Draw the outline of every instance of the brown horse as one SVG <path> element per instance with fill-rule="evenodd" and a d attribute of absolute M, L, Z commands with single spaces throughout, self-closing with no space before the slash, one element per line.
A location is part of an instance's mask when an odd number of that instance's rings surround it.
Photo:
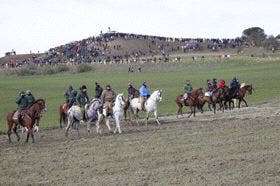
<path fill-rule="evenodd" d="M 202 94 L 203 96 L 202 88 L 199 88 L 197 89 L 191 93 L 191 95 L 187 98 L 189 99 L 184 99 L 183 95 L 181 95 L 177 96 L 175 101 L 179 108 L 178 107 L 177 115 L 177 119 L 179 114 L 182 115 L 182 109 L 184 105 L 190 107 L 191 112 L 188 117 L 189 117 L 193 114 L 195 118 L 195 109 L 199 104 L 198 99 Z"/>
<path fill-rule="evenodd" d="M 251 96 L 253 88 L 252 85 L 252 84 L 250 85 L 246 85 L 239 89 L 235 91 L 227 87 L 227 89 L 225 89 L 224 104 L 226 108 L 227 106 L 227 102 L 229 102 L 229 109 L 231 109 L 235 106 L 234 105 L 232 99 L 238 99 L 239 103 L 238 104 L 238 108 L 240 108 L 241 101 L 243 101 L 245 104 L 247 108 L 248 106 L 248 105 L 244 98 L 247 91 Z M 231 106 L 232 104 L 233 106 Z"/>
<path fill-rule="evenodd" d="M 214 113 L 216 113 L 216 104 L 218 103 L 220 106 L 219 110 L 223 109 L 222 110 L 224 113 L 224 108 L 222 103 L 223 97 L 223 89 L 219 88 L 218 88 L 216 89 L 212 92 L 212 96 L 211 97 L 207 96 L 199 97 L 199 101 L 201 108 L 202 113 L 203 111 L 203 107 L 206 102 L 208 103 L 208 107 L 210 111 L 212 110 L 210 106 L 211 104 L 213 107 Z"/>
<path fill-rule="evenodd" d="M 246 92 L 248 92 L 250 96 L 252 94 L 252 90 L 253 90 L 252 84 L 250 85 L 245 85 L 244 87 L 240 88 L 236 97 L 239 101 L 238 106 L 239 109 L 240 107 L 241 102 L 242 100 L 245 104 L 247 108 L 248 106 L 248 105 L 244 98 L 246 94 Z"/>
<path fill-rule="evenodd" d="M 27 129 L 28 133 L 27 132 L 27 137 L 26 141 L 27 143 L 30 135 L 31 134 L 33 144 L 35 142 L 34 140 L 33 127 L 35 123 L 35 121 L 39 119 L 40 118 L 42 113 L 45 109 L 46 108 L 44 99 L 37 99 L 39 100 L 35 101 L 31 107 L 21 112 L 21 116 L 19 118 L 19 122 L 15 120 L 14 120 L 13 116 L 16 111 L 15 111 L 8 113 L 7 118 L 8 131 L 7 132 L 9 140 L 10 143 L 11 141 L 11 136 L 10 138 L 12 128 L 16 135 L 19 142 L 20 138 L 17 132 L 17 128 L 18 124 Z"/>
<path fill-rule="evenodd" d="M 125 120 L 127 120 L 127 112 L 130 107 L 130 100 L 132 100 L 134 98 L 138 98 L 140 96 L 140 92 L 137 90 L 135 90 L 134 94 L 129 97 L 128 98 L 125 102 L 124 111 L 124 116 Z M 131 113 L 132 113 L 134 112 L 130 112 L 128 113 L 129 115 L 129 120 L 131 120 Z"/>
<path fill-rule="evenodd" d="M 62 121 L 64 125 L 66 124 L 67 120 L 67 111 L 68 111 L 70 107 L 69 108 L 69 104 L 65 103 L 59 106 L 60 125 L 60 128 L 62 128 Z"/>

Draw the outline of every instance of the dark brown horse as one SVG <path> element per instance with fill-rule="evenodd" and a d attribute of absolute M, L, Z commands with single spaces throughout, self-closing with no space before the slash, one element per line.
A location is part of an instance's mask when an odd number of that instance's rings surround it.
<path fill-rule="evenodd" d="M 11 141 L 11 136 L 10 138 L 12 128 L 16 135 L 19 142 L 20 138 L 17 132 L 17 128 L 18 124 L 27 129 L 28 133 L 27 132 L 27 137 L 26 141 L 27 143 L 30 135 L 31 134 L 33 144 L 35 142 L 34 140 L 33 127 L 35 123 L 35 121 L 39 119 L 40 118 L 42 113 L 45 109 L 46 108 L 44 99 L 37 99 L 39 100 L 35 101 L 31 107 L 27 109 L 22 111 L 19 117 L 18 121 L 17 121 L 13 118 L 15 111 L 8 113 L 7 118 L 8 131 L 7 132 L 9 140 L 10 143 Z"/>
<path fill-rule="evenodd" d="M 140 92 L 137 90 L 135 90 L 134 94 L 129 97 L 128 98 L 125 102 L 124 111 L 124 116 L 125 120 L 127 120 L 127 112 L 130 107 L 130 100 L 132 100 L 134 98 L 138 98 L 140 96 Z M 129 120 L 131 120 L 131 113 L 132 113 L 134 112 L 130 112 L 128 113 L 129 115 Z"/>
<path fill-rule="evenodd" d="M 68 111 L 70 107 L 69 108 L 69 104 L 65 103 L 59 106 L 60 125 L 60 128 L 62 128 L 62 121 L 64 125 L 66 124 L 67 120 L 67 111 Z"/>
<path fill-rule="evenodd" d="M 206 102 L 208 103 L 208 106 L 210 111 L 212 110 L 210 106 L 211 104 L 213 107 L 214 113 L 216 113 L 216 104 L 219 104 L 220 108 L 218 109 L 221 110 L 221 108 L 224 113 L 224 108 L 222 103 L 223 97 L 223 89 L 219 88 L 215 89 L 212 93 L 211 97 L 209 96 L 205 96 L 197 98 L 199 99 L 199 101 L 201 108 L 202 113 L 203 111 L 203 107 Z"/>
<path fill-rule="evenodd" d="M 243 101 L 245 104 L 247 108 L 249 106 L 244 98 L 247 91 L 251 96 L 253 88 L 252 85 L 246 85 L 239 89 L 235 91 L 227 87 L 227 89 L 225 89 L 224 104 L 226 108 L 229 101 L 229 109 L 231 109 L 235 106 L 234 105 L 232 99 L 237 99 L 239 101 L 238 104 L 238 108 L 240 108 L 241 101 Z M 232 104 L 233 106 L 231 106 Z"/>
<path fill-rule="evenodd" d="M 182 113 L 182 109 L 184 105 L 190 107 L 191 112 L 188 117 L 189 117 L 193 114 L 195 118 L 195 111 L 196 105 L 197 107 L 199 103 L 198 101 L 198 97 L 202 96 L 203 95 L 202 88 L 197 88 L 199 89 L 194 90 L 188 98 L 189 99 L 184 99 L 183 95 L 181 95 L 177 96 L 175 101 L 179 108 L 178 109 L 177 114 L 177 118 L 179 114 L 182 115 L 183 115 Z"/>

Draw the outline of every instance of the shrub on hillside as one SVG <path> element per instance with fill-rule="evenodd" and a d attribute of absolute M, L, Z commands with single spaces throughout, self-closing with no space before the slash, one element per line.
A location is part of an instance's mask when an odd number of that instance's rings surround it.
<path fill-rule="evenodd" d="M 37 67 L 33 66 L 27 66 L 23 67 L 20 68 L 16 69 L 15 69 L 14 73 L 18 76 L 25 76 L 32 75 L 36 74 L 37 70 Z"/>
<path fill-rule="evenodd" d="M 79 64 L 81 65 L 77 65 L 76 68 L 76 72 L 79 73 L 87 72 L 93 70 L 92 66 L 91 66 L 87 64 Z"/>
<path fill-rule="evenodd" d="M 66 72 L 70 70 L 69 66 L 65 65 L 58 65 L 54 68 L 56 68 L 56 71 L 57 73 L 62 72 Z"/>

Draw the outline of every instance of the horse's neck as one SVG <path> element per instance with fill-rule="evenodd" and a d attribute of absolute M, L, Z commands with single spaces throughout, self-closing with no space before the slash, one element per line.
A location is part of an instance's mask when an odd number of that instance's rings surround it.
<path fill-rule="evenodd" d="M 154 92 L 148 99 L 148 100 L 155 101 L 156 101 L 157 93 L 158 92 Z"/>
<path fill-rule="evenodd" d="M 199 89 L 195 91 L 190 95 L 193 97 L 198 97 L 199 93 L 199 90 L 201 89 Z"/>
<path fill-rule="evenodd" d="M 249 86 L 247 85 L 245 86 L 241 88 L 240 87 L 240 92 L 244 94 L 247 92 L 245 91 L 248 91 Z"/>

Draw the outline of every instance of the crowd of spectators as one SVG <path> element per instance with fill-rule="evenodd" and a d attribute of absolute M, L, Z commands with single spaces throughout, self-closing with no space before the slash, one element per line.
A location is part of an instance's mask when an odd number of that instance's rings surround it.
<path fill-rule="evenodd" d="M 148 61 L 151 59 L 156 60 L 154 56 L 159 56 L 158 60 L 168 61 L 169 55 L 171 53 L 187 52 L 201 50 L 207 50 L 214 51 L 226 48 L 240 48 L 245 42 L 240 39 L 203 39 L 199 38 L 195 39 L 185 38 L 175 38 L 145 35 L 114 32 L 110 32 L 102 34 L 96 37 L 91 37 L 78 41 L 71 42 L 67 44 L 52 48 L 40 56 L 35 56 L 19 61 L 8 61 L 1 64 L 1 67 L 16 68 L 27 64 L 38 65 L 72 64 L 91 63 L 96 63 L 111 62 L 115 63 L 124 62 L 134 62 L 141 61 L 144 57 Z M 115 43 L 112 41 L 126 41 L 128 40 L 134 40 L 136 41 L 141 40 L 148 41 L 148 46 L 144 49 L 140 47 L 137 49 L 128 49 L 124 46 L 122 46 L 123 42 Z"/>

